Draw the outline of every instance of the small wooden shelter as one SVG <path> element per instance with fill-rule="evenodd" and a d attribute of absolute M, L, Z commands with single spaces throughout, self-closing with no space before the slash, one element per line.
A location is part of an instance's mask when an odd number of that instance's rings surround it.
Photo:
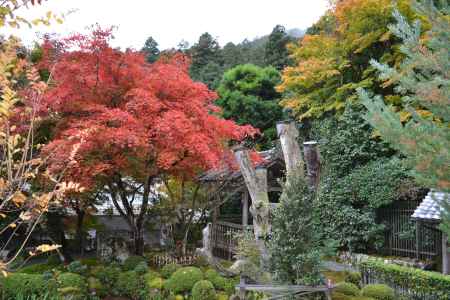
<path fill-rule="evenodd" d="M 221 215 L 219 206 L 213 211 L 211 233 L 211 240 L 214 254 L 226 258 L 231 258 L 235 251 L 237 244 L 234 236 L 245 228 L 251 228 L 252 222 L 252 214 L 250 213 L 251 201 L 244 179 L 239 169 L 224 168 L 219 170 L 210 170 L 200 176 L 199 180 L 204 184 L 210 184 L 222 187 L 222 193 L 218 193 L 216 197 L 239 198 L 240 200 L 239 207 L 240 215 L 236 216 Z M 256 168 L 264 168 L 267 170 L 268 192 L 272 205 L 276 205 L 281 191 L 280 181 L 285 175 L 285 166 L 281 150 L 276 147 L 270 150 L 259 152 L 262 161 L 256 165 Z M 217 203 L 225 204 L 226 200 L 221 202 L 220 199 L 216 199 Z"/>
<path fill-rule="evenodd" d="M 441 221 L 442 202 L 446 201 L 450 204 L 450 194 L 448 193 L 431 190 L 426 196 L 421 203 L 416 209 L 412 217 L 416 222 L 416 249 L 417 257 L 419 257 L 420 250 L 423 242 L 419 235 L 421 226 L 428 225 L 437 227 Z M 443 233 L 442 236 L 442 274 L 450 274 L 450 262 L 449 239 L 447 235 Z"/>

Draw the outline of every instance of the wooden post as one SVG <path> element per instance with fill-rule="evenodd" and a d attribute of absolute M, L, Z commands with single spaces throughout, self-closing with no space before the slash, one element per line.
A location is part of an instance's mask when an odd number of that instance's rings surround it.
<path fill-rule="evenodd" d="M 294 121 L 287 121 L 283 122 L 278 122 L 276 126 L 278 135 L 280 139 L 281 144 L 285 162 L 286 166 L 286 177 L 288 181 L 290 175 L 297 171 L 300 176 L 304 176 L 304 164 L 302 158 L 300 147 L 298 141 L 299 133 L 297 129 L 296 125 Z"/>
<path fill-rule="evenodd" d="M 253 217 L 253 228 L 257 244 L 261 253 L 261 262 L 263 266 L 268 264 L 268 253 L 265 241 L 270 232 L 270 225 L 269 220 L 270 206 L 267 185 L 267 170 L 264 168 L 258 168 L 256 171 L 251 162 L 248 149 L 240 146 L 234 149 L 236 160 L 238 163 L 252 202 L 250 209 Z"/>
<path fill-rule="evenodd" d="M 244 228 L 248 225 L 248 221 L 249 203 L 249 195 L 247 190 L 245 190 L 242 194 L 242 224 L 244 227 Z"/>
<path fill-rule="evenodd" d="M 448 245 L 448 236 L 444 233 L 442 233 L 442 271 L 444 275 L 449 275 L 450 273 L 450 253 Z"/>
<path fill-rule="evenodd" d="M 304 156 L 306 164 L 307 170 L 308 185 L 310 189 L 316 191 L 320 180 L 320 158 L 316 140 L 315 141 L 304 142 Z"/>
<path fill-rule="evenodd" d="M 416 221 L 416 259 L 419 260 L 420 258 L 420 222 L 418 218 Z"/>
<path fill-rule="evenodd" d="M 245 300 L 246 289 L 246 285 L 245 278 L 242 274 L 240 277 L 239 292 L 239 297 L 241 300 Z"/>

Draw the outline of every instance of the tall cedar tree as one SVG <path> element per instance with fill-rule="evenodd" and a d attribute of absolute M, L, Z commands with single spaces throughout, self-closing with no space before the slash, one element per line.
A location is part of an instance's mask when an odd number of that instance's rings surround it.
<path fill-rule="evenodd" d="M 398 70 L 374 60 L 371 61 L 372 66 L 380 72 L 380 76 L 386 85 L 395 85 L 395 89 L 402 97 L 401 99 L 413 118 L 404 125 L 399 115 L 386 105 L 380 96 L 373 97 L 363 89 L 359 90 L 360 97 L 368 110 L 367 119 L 391 145 L 407 156 L 409 163 L 414 169 L 413 175 L 420 184 L 441 191 L 450 192 L 450 64 L 450 22 L 448 16 L 450 12 L 450 5 L 444 1 L 440 1 L 441 9 L 437 9 L 431 1 L 421 1 L 421 5 L 416 2 L 415 7 L 420 14 L 426 16 L 431 25 L 431 30 L 422 36 L 421 22 L 417 21 L 412 25 L 397 10 L 394 14 L 397 23 L 389 28 L 403 43 L 400 49 L 406 58 Z M 444 221 L 442 227 L 450 235 L 450 199 L 445 199 L 441 202 L 444 209 L 443 217 Z M 430 112 L 427 117 L 422 116 L 417 112 L 423 108 Z"/>
<path fill-rule="evenodd" d="M 150 36 L 145 42 L 143 48 L 140 50 L 143 51 L 146 57 L 147 62 L 152 63 L 156 61 L 159 57 L 160 53 L 160 51 L 158 47 L 158 44 L 154 38 Z"/>
<path fill-rule="evenodd" d="M 91 191 L 100 191 L 109 197 L 134 234 L 135 252 L 140 255 L 143 250 L 143 225 L 155 180 L 163 176 L 193 176 L 202 170 L 219 166 L 226 155 L 225 143 L 230 139 L 239 140 L 255 134 L 256 130 L 249 126 L 238 126 L 234 122 L 218 118 L 219 108 L 212 103 L 218 96 L 203 84 L 192 81 L 188 74 L 189 60 L 181 54 L 162 58 L 152 64 L 146 63 L 143 53 L 130 50 L 124 52 L 110 47 L 111 30 L 94 29 L 90 36 L 76 35 L 58 42 L 61 46 L 57 52 L 52 46 L 56 43 L 47 43 L 44 47 L 43 67 L 52 68 L 53 87 L 45 96 L 45 108 L 56 121 L 53 140 L 43 149 L 44 155 L 51 153 L 50 168 L 56 170 L 65 168 L 72 144 L 82 142 L 75 156 L 76 164 L 71 165 L 66 172 L 66 177 L 75 179 Z M 142 204 L 138 207 L 132 203 L 136 199 L 141 199 Z"/>
<path fill-rule="evenodd" d="M 295 40 L 287 34 L 284 26 L 280 25 L 276 25 L 269 36 L 266 44 L 265 45 L 264 60 L 266 65 L 275 67 L 278 70 L 283 70 L 290 62 L 289 53 L 287 47 L 288 44 Z"/>

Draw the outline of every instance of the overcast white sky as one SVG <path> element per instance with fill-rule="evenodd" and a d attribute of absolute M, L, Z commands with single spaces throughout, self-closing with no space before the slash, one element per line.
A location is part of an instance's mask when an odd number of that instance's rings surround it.
<path fill-rule="evenodd" d="M 318 19 L 325 11 L 327 7 L 327 0 L 169 0 L 73 0 L 49 0 L 40 7 L 29 11 L 25 11 L 21 14 L 29 17 L 43 15 L 49 10 L 58 13 L 63 13 L 73 9 L 78 10 L 66 17 L 64 24 L 50 26 L 51 31 L 64 35 L 74 32 L 84 32 L 87 26 L 98 23 L 102 26 L 116 25 L 114 46 L 129 47 L 140 49 L 147 37 L 153 36 L 162 49 L 174 47 L 183 39 L 193 44 L 201 34 L 207 31 L 217 38 L 222 46 L 229 41 L 237 43 L 246 38 L 252 39 L 269 33 L 276 24 L 284 25 L 287 29 L 294 28 L 305 29 Z M 40 32 L 47 32 L 50 28 L 43 26 L 31 29 L 25 27 L 19 30 L 7 29 L 6 34 L 12 33 L 22 38 L 26 44 L 30 44 L 32 40 L 36 38 L 36 30 Z"/>

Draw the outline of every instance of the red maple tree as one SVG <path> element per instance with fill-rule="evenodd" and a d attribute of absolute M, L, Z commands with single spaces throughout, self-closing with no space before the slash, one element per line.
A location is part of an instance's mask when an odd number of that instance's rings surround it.
<path fill-rule="evenodd" d="M 52 87 L 46 95 L 43 109 L 55 122 L 52 141 L 43 148 L 43 155 L 51 154 L 50 167 L 53 171 L 65 168 L 72 146 L 81 141 L 81 145 L 75 155 L 75 162 L 65 172 L 65 177 L 72 178 L 90 190 L 100 191 L 109 197 L 118 211 L 125 219 L 134 235 L 136 255 L 142 253 L 143 240 L 142 231 L 145 214 L 152 196 L 152 185 L 162 175 L 181 176 L 194 176 L 203 170 L 220 166 L 223 161 L 229 140 L 241 140 L 258 132 L 250 126 L 239 126 L 232 122 L 218 117 L 218 109 L 214 104 L 217 95 L 203 84 L 192 80 L 188 75 L 189 59 L 180 53 L 165 57 L 153 64 L 146 64 L 144 54 L 131 50 L 121 51 L 110 46 L 111 30 L 94 29 L 90 35 L 78 35 L 53 43 L 47 42 L 44 46 L 43 66 L 51 70 Z M 133 207 L 132 200 L 139 197 L 142 203 L 137 211 Z"/>

